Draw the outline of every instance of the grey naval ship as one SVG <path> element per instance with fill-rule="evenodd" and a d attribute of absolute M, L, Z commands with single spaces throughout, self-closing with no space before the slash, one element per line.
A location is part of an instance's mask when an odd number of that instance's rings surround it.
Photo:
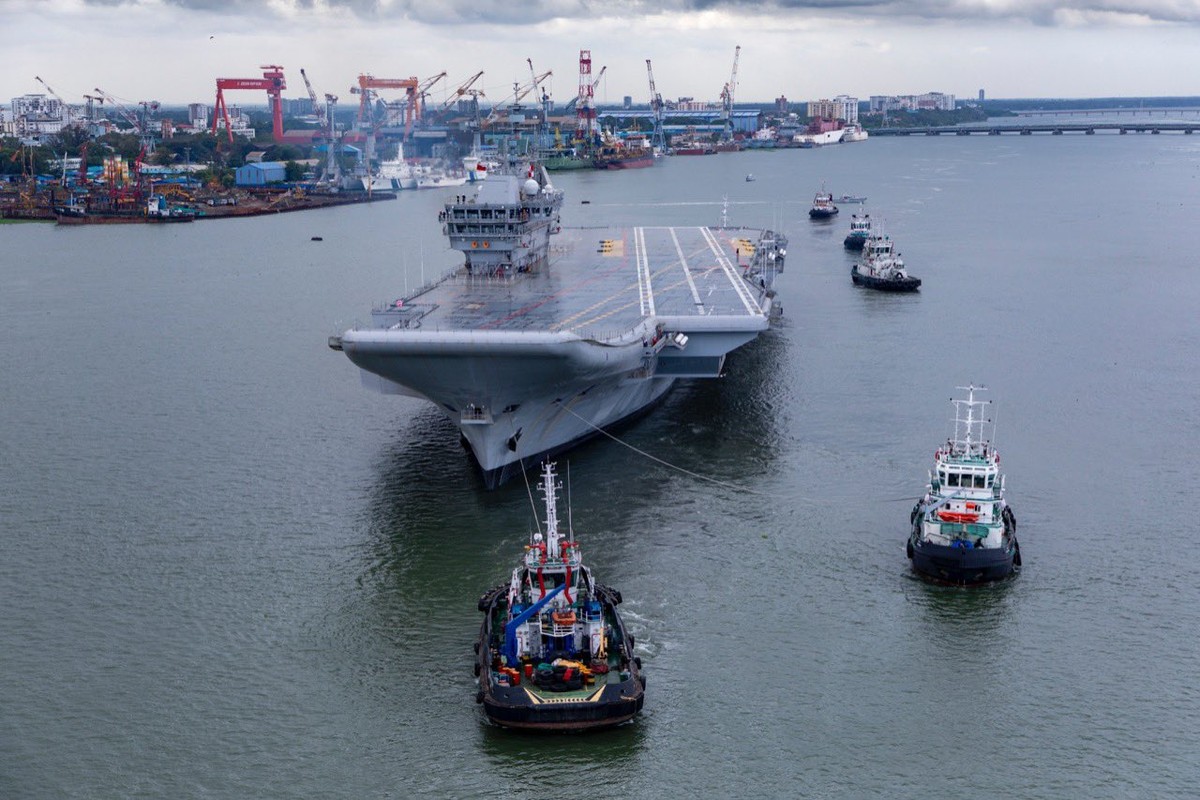
<path fill-rule="evenodd" d="M 664 396 L 678 378 L 719 378 L 727 353 L 757 337 L 782 310 L 775 300 L 774 277 L 784 269 L 786 238 L 772 231 L 734 227 L 563 227 L 559 218 L 563 197 L 540 164 L 525 163 L 494 172 L 446 204 L 438 216 L 451 247 L 465 254 L 464 262 L 430 285 L 372 311 L 372 326 L 351 329 L 329 339 L 330 348 L 344 352 L 360 369 L 364 384 L 381 392 L 423 398 L 437 405 L 459 428 L 490 489 L 645 409 Z"/>

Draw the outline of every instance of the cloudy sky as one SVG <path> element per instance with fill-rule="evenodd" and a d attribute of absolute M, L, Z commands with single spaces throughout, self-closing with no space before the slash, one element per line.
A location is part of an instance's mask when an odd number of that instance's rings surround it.
<path fill-rule="evenodd" d="M 838 95 L 906 94 L 937 91 L 973 98 L 983 88 L 991 98 L 1200 95 L 1200 0 L 662 0 L 82 0 L 0 0 L 0 99 L 42 90 L 38 75 L 70 103 L 97 86 L 127 101 L 212 102 L 215 77 L 258 77 L 261 64 L 283 64 L 288 82 L 287 98 L 305 95 L 299 69 L 304 66 L 318 93 L 331 92 L 351 101 L 348 88 L 361 71 L 384 77 L 428 77 L 444 70 L 450 74 L 432 93 L 437 100 L 479 69 L 486 72 L 477 86 L 496 102 L 511 93 L 513 80 L 528 80 L 527 57 L 538 71 L 553 70 L 551 94 L 561 104 L 577 92 L 579 49 L 591 49 L 594 73 L 604 64 L 608 72 L 595 91 L 600 100 L 616 102 L 627 94 L 644 103 L 648 95 L 645 59 L 651 58 L 660 94 L 715 100 L 731 71 L 735 45 L 742 46 L 736 99 L 766 101 L 782 94 L 795 101 Z M 236 94 L 245 103 L 266 101 L 251 94 Z"/>

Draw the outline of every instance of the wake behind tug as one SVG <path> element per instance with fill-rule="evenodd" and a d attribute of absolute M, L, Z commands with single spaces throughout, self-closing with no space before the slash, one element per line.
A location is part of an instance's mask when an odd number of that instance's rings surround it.
<path fill-rule="evenodd" d="M 982 411 L 991 401 L 976 400 L 974 395 L 984 387 L 958 387 L 969 392 L 966 400 L 951 400 L 955 407 L 954 435 L 935 452 L 935 470 L 931 471 L 925 495 L 914 507 L 910 515 L 911 533 L 905 549 L 914 570 L 921 575 L 936 582 L 962 586 L 980 584 L 1006 578 L 1021 564 L 1015 517 L 1005 498 L 1004 477 L 999 470 L 1000 456 L 984 435 L 984 426 L 990 423 Z"/>
<path fill-rule="evenodd" d="M 616 609 L 622 598 L 619 592 L 597 583 L 582 559 L 579 544 L 558 531 L 556 494 L 559 486 L 552 463 L 543 464 L 540 487 L 546 509 L 545 536 L 535 531 L 508 583 L 488 591 L 478 602 L 484 617 L 476 647 L 479 688 L 476 698 L 491 721 L 503 727 L 549 731 L 580 731 L 614 726 L 632 719 L 643 706 L 645 684 L 640 658 L 633 655 L 634 638 L 628 634 Z"/>

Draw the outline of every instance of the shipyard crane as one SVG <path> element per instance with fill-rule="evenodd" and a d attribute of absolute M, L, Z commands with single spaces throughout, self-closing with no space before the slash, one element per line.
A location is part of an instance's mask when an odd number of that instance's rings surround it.
<path fill-rule="evenodd" d="M 325 172 L 325 180 L 327 184 L 335 185 L 340 181 L 339 152 L 338 139 L 335 122 L 335 112 L 338 96 L 328 93 L 324 94 L 325 105 L 322 118 L 327 124 L 326 142 L 327 154 Z"/>
<path fill-rule="evenodd" d="M 69 123 L 69 108 L 67 103 L 39 76 L 35 76 L 36 80 L 43 85 L 50 95 L 56 99 L 60 104 L 62 111 L 62 118 L 65 124 Z"/>
<path fill-rule="evenodd" d="M 431 88 L 439 81 L 446 77 L 447 71 L 442 72 L 423 81 L 418 87 L 417 92 L 420 105 L 419 112 L 419 116 L 424 116 L 426 109 L 426 99 Z"/>
<path fill-rule="evenodd" d="M 272 110 L 273 136 L 276 141 L 282 141 L 283 133 L 281 91 L 287 88 L 282 65 L 262 65 L 263 78 L 216 78 L 216 97 L 210 131 L 215 135 L 217 130 L 218 115 L 224 119 L 228 140 L 232 144 L 232 131 L 228 111 L 224 97 L 224 90 L 266 90 Z"/>
<path fill-rule="evenodd" d="M 651 59 L 645 59 L 648 73 L 650 97 L 650 105 L 653 121 L 653 132 L 651 141 L 652 147 L 660 152 L 665 153 L 667 149 L 663 124 L 663 103 L 661 94 L 657 91 L 652 69 Z"/>
<path fill-rule="evenodd" d="M 738 63 L 740 52 L 740 45 L 735 47 L 735 53 L 730 80 L 726 83 L 721 92 L 722 112 L 724 127 L 722 141 L 728 141 L 732 139 L 732 114 L 736 85 Z"/>
<path fill-rule="evenodd" d="M 118 114 L 127 122 L 131 125 L 135 132 L 141 135 L 141 122 L 136 114 L 129 109 L 114 96 L 97 86 L 94 90 L 101 96 L 101 102 L 107 102 L 111 106 L 115 108 Z"/>
<path fill-rule="evenodd" d="M 591 81 L 590 86 L 593 95 L 596 88 L 598 86 L 606 71 L 606 65 L 603 65 L 600 70 L 595 79 Z M 569 112 L 575 110 L 580 99 L 578 95 L 569 101 L 564 108 L 564 111 Z"/>
<path fill-rule="evenodd" d="M 576 101 L 576 109 L 577 125 L 575 135 L 576 140 L 588 142 L 592 141 L 596 112 L 592 104 L 595 87 L 599 80 L 593 82 L 591 76 L 591 59 L 590 50 L 580 50 L 579 61 L 579 86 Z"/>
<path fill-rule="evenodd" d="M 93 124 L 98 121 L 95 114 L 95 103 L 99 102 L 102 106 L 105 101 L 104 97 L 97 95 L 84 94 L 83 96 L 86 101 L 86 110 L 88 121 Z"/>
<path fill-rule="evenodd" d="M 486 97 L 485 91 L 476 89 L 467 89 L 462 93 L 471 98 L 471 103 L 474 115 L 473 121 L 476 128 L 481 127 L 480 108 L 479 100 Z"/>
<path fill-rule="evenodd" d="M 149 134 L 149 120 L 150 116 L 153 112 L 157 112 L 160 107 L 159 101 L 139 101 L 138 105 L 142 107 L 140 118 L 140 124 L 139 128 L 142 136 L 148 138 Z"/>
<path fill-rule="evenodd" d="M 320 124 L 322 130 L 326 128 L 328 124 L 325 107 L 319 103 L 317 95 L 310 82 L 303 67 L 300 72 L 305 85 L 312 105 L 313 113 L 317 118 Z M 326 95 L 327 99 L 331 95 Z"/>
<path fill-rule="evenodd" d="M 544 135 L 547 131 L 548 119 L 550 111 L 550 99 L 547 92 L 543 89 L 540 98 L 538 98 L 538 104 L 540 112 L 539 116 L 538 131 L 539 136 Z M 533 88 L 538 88 L 542 80 L 550 75 L 549 72 L 540 79 L 536 74 L 531 58 L 527 58 L 527 62 L 531 77 Z"/>
<path fill-rule="evenodd" d="M 483 96 L 482 91 L 471 91 L 471 87 L 485 72 L 479 71 L 474 75 L 455 89 L 451 95 L 439 108 L 440 111 L 446 111 L 466 94 L 470 93 L 475 97 Z"/>
<path fill-rule="evenodd" d="M 417 101 L 420 82 L 416 77 L 399 79 L 377 78 L 369 74 L 359 74 L 358 85 L 350 88 L 351 93 L 360 95 L 360 102 L 357 123 L 360 130 L 364 119 L 372 121 L 374 117 L 371 98 L 374 94 L 373 89 L 404 89 L 407 102 L 405 113 L 405 138 L 410 135 L 414 121 L 420 117 L 420 105 Z"/>
<path fill-rule="evenodd" d="M 484 120 L 484 124 L 489 124 L 496 119 L 500 110 L 510 107 L 519 107 L 520 102 L 532 91 L 536 89 L 543 82 L 552 75 L 552 71 L 547 71 L 539 75 L 534 75 L 531 83 L 522 85 L 514 81 L 514 90 L 512 94 L 492 107 L 488 117 Z"/>

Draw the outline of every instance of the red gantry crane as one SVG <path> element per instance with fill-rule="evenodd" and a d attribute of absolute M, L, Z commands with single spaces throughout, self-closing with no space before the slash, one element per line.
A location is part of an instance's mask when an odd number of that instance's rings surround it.
<path fill-rule="evenodd" d="M 281 91 L 287 88 L 282 66 L 274 65 L 262 65 L 263 79 L 239 78 L 216 78 L 216 98 L 210 130 L 215 136 L 219 114 L 224 120 L 228 139 L 232 144 L 232 133 L 229 116 L 224 97 L 224 90 L 266 90 L 272 107 L 273 135 L 276 141 L 282 141 L 283 133 Z"/>

